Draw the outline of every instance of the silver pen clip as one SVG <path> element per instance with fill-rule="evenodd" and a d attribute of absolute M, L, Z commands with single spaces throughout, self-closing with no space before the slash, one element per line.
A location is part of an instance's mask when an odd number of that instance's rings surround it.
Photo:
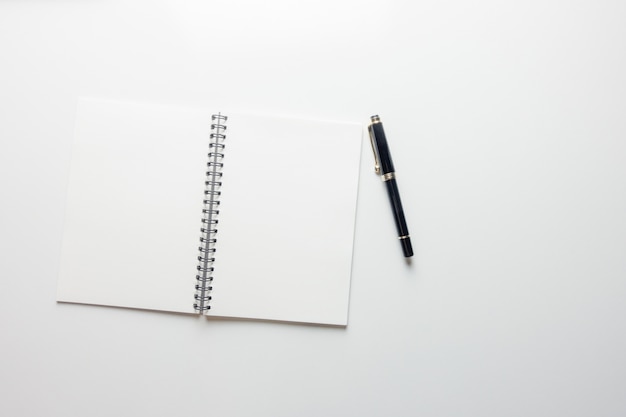
<path fill-rule="evenodd" d="M 375 165 L 374 167 L 376 174 L 380 175 L 381 170 L 380 168 L 380 164 L 378 154 L 376 149 L 375 136 L 373 131 L 372 124 L 375 123 L 379 122 L 381 120 L 376 116 L 372 116 L 371 118 L 372 122 L 373 123 L 368 126 L 369 137 L 370 135 L 370 141 L 372 149 L 374 156 Z"/>

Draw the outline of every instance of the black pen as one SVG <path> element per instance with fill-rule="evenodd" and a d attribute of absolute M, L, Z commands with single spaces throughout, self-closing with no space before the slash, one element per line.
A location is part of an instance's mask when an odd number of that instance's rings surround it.
<path fill-rule="evenodd" d="M 397 185 L 394 168 L 389 148 L 382 124 L 378 115 L 375 115 L 371 117 L 371 123 L 368 128 L 370 138 L 375 160 L 375 170 L 378 175 L 382 175 L 382 179 L 385 183 L 390 200 L 398 233 L 398 237 L 401 243 L 405 258 L 413 256 L 413 251 Z"/>

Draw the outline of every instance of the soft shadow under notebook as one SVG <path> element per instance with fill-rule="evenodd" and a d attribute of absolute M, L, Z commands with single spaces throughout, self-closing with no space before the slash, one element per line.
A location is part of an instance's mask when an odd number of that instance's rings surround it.
<path fill-rule="evenodd" d="M 89 99 L 79 100 L 68 193 L 57 301 L 234 317 L 344 325 L 347 321 L 362 131 L 359 124 L 213 112 L 207 110 Z"/>

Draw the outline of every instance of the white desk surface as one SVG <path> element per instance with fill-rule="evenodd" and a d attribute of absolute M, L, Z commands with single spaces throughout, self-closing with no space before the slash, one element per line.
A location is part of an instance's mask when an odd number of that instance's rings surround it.
<path fill-rule="evenodd" d="M 0 1 L 0 273 L 3 285 L 0 294 L 0 414 L 8 416 L 250 416 L 622 416 L 626 414 L 626 30 L 626 7 L 619 1 L 442 2 L 284 1 L 7 1 Z M 373 173 L 369 146 L 364 147 L 355 243 L 349 327 L 335 328 L 249 321 L 196 319 L 183 315 L 55 303 L 55 296 L 75 107 L 79 95 L 194 105 L 212 104 L 300 116 L 365 121 L 372 114 L 380 113 L 390 141 L 416 255 L 409 266 L 401 256 L 384 187 Z"/>

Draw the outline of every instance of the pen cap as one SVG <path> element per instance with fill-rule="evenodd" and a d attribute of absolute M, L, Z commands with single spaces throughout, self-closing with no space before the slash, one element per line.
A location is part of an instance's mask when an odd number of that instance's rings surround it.
<path fill-rule="evenodd" d="M 385 133 L 381 122 L 379 116 L 371 116 L 371 133 L 373 136 L 382 172 L 384 174 L 391 172 L 395 172 Z"/>

